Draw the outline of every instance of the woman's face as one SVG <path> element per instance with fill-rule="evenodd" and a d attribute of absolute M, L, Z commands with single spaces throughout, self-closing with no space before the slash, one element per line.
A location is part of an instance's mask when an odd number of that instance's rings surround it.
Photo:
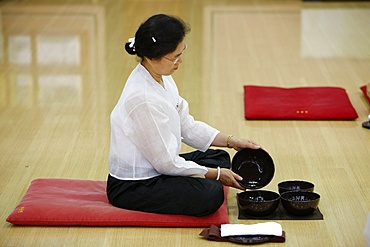
<path fill-rule="evenodd" d="M 157 74 L 162 75 L 170 75 L 174 73 L 179 67 L 179 66 L 182 62 L 182 57 L 181 57 L 186 48 L 185 40 L 181 41 L 183 42 L 180 42 L 175 51 L 172 52 L 167 54 L 163 57 L 157 60 L 153 61 L 152 66 L 152 68 L 156 71 L 153 71 Z"/>

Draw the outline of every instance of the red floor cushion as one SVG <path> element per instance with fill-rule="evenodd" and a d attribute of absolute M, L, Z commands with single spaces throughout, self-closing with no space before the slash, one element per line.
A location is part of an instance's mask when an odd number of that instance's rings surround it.
<path fill-rule="evenodd" d="M 267 86 L 258 86 L 248 85 L 244 87 L 244 107 L 246 119 L 283 120 L 352 120 L 357 118 L 358 116 L 350 101 L 345 89 L 337 87 L 305 87 L 287 88 Z"/>
<path fill-rule="evenodd" d="M 117 208 L 109 204 L 106 194 L 106 181 L 100 181 L 62 179 L 35 179 L 31 184 L 29 188 L 19 204 L 8 217 L 7 221 L 15 225 L 54 226 L 71 226 L 75 225 L 84 226 L 140 226 L 163 227 L 208 227 L 213 224 L 218 225 L 229 223 L 227 208 L 227 198 L 228 188 L 225 186 L 225 201 L 218 211 L 211 215 L 202 217 L 196 217 L 180 215 L 172 215 L 138 212 Z"/>

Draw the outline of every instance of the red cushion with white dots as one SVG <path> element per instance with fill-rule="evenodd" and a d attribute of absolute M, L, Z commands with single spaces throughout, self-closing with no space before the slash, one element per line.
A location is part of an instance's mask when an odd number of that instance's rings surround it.
<path fill-rule="evenodd" d="M 137 226 L 164 227 L 208 227 L 213 224 L 218 225 L 229 223 L 227 207 L 227 199 L 228 187 L 224 187 L 225 196 L 225 200 L 223 204 L 214 214 L 202 217 L 197 217 L 181 215 L 173 215 L 149 213 L 122 209 L 112 206 L 109 202 L 106 195 L 106 181 L 79 180 L 67 179 L 35 179 L 31 184 L 21 201 L 16 207 L 12 213 L 8 216 L 7 221 L 15 225 L 52 226 Z"/>
<path fill-rule="evenodd" d="M 352 105 L 345 89 L 337 87 L 303 87 L 287 88 L 268 86 L 262 86 L 246 85 L 244 88 L 244 110 L 246 119 L 265 120 L 352 120 L 358 117 L 356 111 Z"/>

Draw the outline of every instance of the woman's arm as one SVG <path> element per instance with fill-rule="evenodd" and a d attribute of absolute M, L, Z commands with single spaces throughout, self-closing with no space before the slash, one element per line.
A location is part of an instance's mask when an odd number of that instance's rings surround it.
<path fill-rule="evenodd" d="M 218 169 L 212 168 L 208 168 L 207 167 L 208 171 L 205 175 L 205 178 L 210 179 L 217 179 L 217 178 L 219 175 L 219 179 L 223 185 L 228 186 L 230 186 L 241 190 L 245 190 L 245 188 L 241 186 L 238 182 L 243 180 L 243 178 L 229 169 L 223 168 L 222 168 L 219 170 L 220 174 L 218 175 Z"/>
<path fill-rule="evenodd" d="M 227 135 L 222 133 L 218 133 L 212 143 L 212 146 L 224 147 L 233 148 L 238 151 L 244 148 L 258 149 L 261 147 L 254 142 L 246 139 L 234 137 L 231 135 Z M 219 170 L 212 168 L 208 168 L 208 172 L 205 175 L 206 178 L 211 179 L 215 179 L 219 178 L 223 185 L 233 187 L 238 189 L 245 190 L 245 188 L 240 185 L 237 181 L 242 181 L 243 178 L 229 169 L 223 168 Z"/>
<path fill-rule="evenodd" d="M 238 138 L 231 135 L 227 135 L 219 132 L 212 143 L 212 146 L 223 147 L 233 148 L 238 151 L 244 148 L 259 149 L 260 145 L 257 144 L 253 141 L 241 138 Z"/>

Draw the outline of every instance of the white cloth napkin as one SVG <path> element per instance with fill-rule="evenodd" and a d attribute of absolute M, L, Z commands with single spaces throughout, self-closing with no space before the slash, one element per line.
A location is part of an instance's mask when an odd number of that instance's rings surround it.
<path fill-rule="evenodd" d="M 280 224 L 275 222 L 264 222 L 266 223 L 249 224 L 251 225 L 241 224 L 222 224 L 221 227 L 221 237 L 233 236 L 250 235 L 267 235 L 282 236 L 282 228 Z"/>

